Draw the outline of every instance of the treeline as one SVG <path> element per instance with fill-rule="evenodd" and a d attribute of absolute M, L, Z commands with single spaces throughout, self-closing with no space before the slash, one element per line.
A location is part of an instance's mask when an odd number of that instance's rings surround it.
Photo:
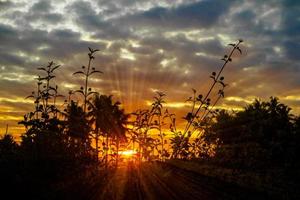
<path fill-rule="evenodd" d="M 300 165 L 299 159 L 300 155 L 300 116 L 294 116 L 290 113 L 291 108 L 279 102 L 277 98 L 271 97 L 269 102 L 262 102 L 257 100 L 253 103 L 249 105 L 242 111 L 232 114 L 222 111 L 217 114 L 213 123 L 205 129 L 204 137 L 208 143 L 212 143 L 216 145 L 215 156 L 211 159 L 221 165 L 230 167 L 253 170 L 280 168 L 284 168 L 289 172 L 295 171 L 295 169 L 299 169 Z"/>

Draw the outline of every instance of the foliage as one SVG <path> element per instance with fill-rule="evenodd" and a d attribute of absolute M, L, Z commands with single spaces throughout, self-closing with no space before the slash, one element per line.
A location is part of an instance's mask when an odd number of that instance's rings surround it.
<path fill-rule="evenodd" d="M 82 108 L 83 107 L 78 106 L 74 101 L 71 101 L 69 105 L 67 107 L 64 114 L 66 121 L 65 120 L 66 131 L 67 135 L 71 137 L 71 138 L 75 138 L 83 140 L 83 141 L 88 140 L 90 127 L 88 123 L 88 121 L 85 116 L 85 114 Z"/>
<path fill-rule="evenodd" d="M 165 144 L 168 142 L 165 140 L 166 132 L 166 126 L 170 125 L 168 128 L 174 129 L 175 121 L 174 114 L 170 114 L 168 110 L 163 108 L 163 104 L 165 103 L 164 98 L 165 94 L 161 92 L 156 92 L 156 96 L 154 96 L 154 100 L 151 105 L 150 109 L 142 110 L 138 110 L 131 114 L 135 117 L 131 123 L 132 127 L 130 131 L 131 135 L 131 140 L 134 145 L 136 141 L 139 145 L 138 152 L 141 156 L 141 159 L 150 160 L 157 159 L 164 160 L 169 157 L 169 153 L 167 149 L 165 149 Z M 156 155 L 155 150 L 157 153 Z"/>
<path fill-rule="evenodd" d="M 0 148 L 2 156 L 0 162 L 5 162 L 9 164 L 0 166 L 4 166 L 3 172 L 9 176 L 7 187 L 11 188 L 20 187 L 25 183 L 23 198 L 29 197 L 32 199 L 58 199 L 61 189 L 58 184 L 67 180 L 73 180 L 74 183 L 77 182 L 73 177 L 83 177 L 85 183 L 90 177 L 85 176 L 88 168 L 92 171 L 91 166 L 94 166 L 94 170 L 99 169 L 91 151 L 90 129 L 91 125 L 85 111 L 86 97 L 92 93 L 86 87 L 84 103 L 82 107 L 73 101 L 70 93 L 68 104 L 65 110 L 61 111 L 57 106 L 57 97 L 64 97 L 58 93 L 58 86 L 53 84 L 56 77 L 54 72 L 60 67 L 53 62 L 49 62 L 48 66 L 37 68 L 45 74 L 45 76 L 38 76 L 37 81 L 37 91 L 25 98 L 34 98 L 35 110 L 25 115 L 24 120 L 19 123 L 26 127 L 26 131 L 21 138 L 21 142 L 18 146 L 9 135 L 5 136 L 0 142 Z M 89 58 L 89 67 L 95 51 L 90 49 Z M 74 188 L 64 188 L 65 192 L 69 190 L 75 194 L 79 192 L 72 189 Z M 87 76 L 99 72 L 93 69 L 90 73 L 88 68 Z M 5 170 L 10 170 L 7 174 Z M 15 176 L 11 175 L 15 173 Z"/>
<path fill-rule="evenodd" d="M 198 94 L 197 96 L 197 91 L 193 88 L 193 96 L 189 97 L 186 101 L 192 104 L 191 111 L 187 113 L 187 114 L 184 118 L 186 121 L 186 125 L 183 131 L 175 134 L 176 140 L 171 147 L 173 147 L 172 158 L 177 158 L 181 157 L 180 153 L 184 153 L 184 149 L 189 148 L 186 144 L 187 142 L 190 146 L 189 141 L 191 136 L 197 131 L 199 136 L 209 121 L 210 115 L 214 115 L 216 111 L 214 109 L 215 105 L 219 102 L 220 99 L 224 97 L 224 90 L 227 85 L 224 81 L 224 77 L 221 75 L 227 64 L 233 61 L 233 54 L 237 51 L 242 55 L 242 51 L 239 46 L 242 42 L 244 41 L 240 39 L 235 43 L 228 44 L 233 47 L 232 48 L 229 54 L 225 54 L 223 58 L 221 59 L 223 62 L 222 66 L 218 73 L 214 72 L 210 75 L 211 80 L 212 78 L 212 83 L 206 95 Z M 211 94 L 217 86 L 222 87 L 217 90 L 217 97 L 212 104 Z M 192 152 L 191 155 L 185 157 L 189 157 L 196 156 L 197 152 Z M 200 142 L 198 141 L 193 142 L 194 147 L 192 147 L 194 151 L 198 148 L 195 148 L 195 142 Z M 208 149 L 212 149 L 209 146 Z M 180 135 L 180 137 L 177 136 Z"/>
<path fill-rule="evenodd" d="M 129 115 L 125 114 L 124 110 L 120 108 L 120 102 L 113 103 L 112 96 L 110 96 L 95 94 L 92 100 L 89 104 L 88 110 L 89 110 L 88 116 L 90 116 L 91 122 L 95 126 L 96 152 L 98 159 L 98 142 L 100 134 L 106 138 L 102 145 L 103 147 L 103 152 L 105 152 L 106 167 L 108 163 L 108 156 L 109 150 L 113 152 L 114 149 L 109 149 L 110 148 L 109 142 L 109 138 L 115 142 L 116 149 L 117 163 L 118 161 L 118 156 L 119 146 L 120 142 L 126 142 L 126 136 L 125 134 L 127 130 L 126 126 Z"/>
<path fill-rule="evenodd" d="M 287 106 L 279 102 L 277 98 L 271 97 L 269 102 L 263 102 L 256 100 L 245 108 L 245 110 L 232 114 L 225 111 L 221 111 L 217 114 L 215 122 L 211 126 L 210 128 L 206 129 L 205 136 L 208 143 L 213 143 L 217 146 L 215 160 L 220 164 L 235 167 L 256 169 L 260 169 L 270 165 L 273 167 L 281 167 L 292 166 L 295 161 L 295 154 L 292 150 L 296 149 L 295 140 L 298 136 L 296 130 L 297 124 L 290 112 L 291 109 Z M 216 138 L 220 140 L 216 143 L 214 142 Z"/>

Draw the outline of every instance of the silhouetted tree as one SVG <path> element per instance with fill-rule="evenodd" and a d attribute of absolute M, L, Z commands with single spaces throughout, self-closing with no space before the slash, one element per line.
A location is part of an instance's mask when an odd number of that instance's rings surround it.
<path fill-rule="evenodd" d="M 280 166 L 288 162 L 288 150 L 291 146 L 293 135 L 292 115 L 290 115 L 290 108 L 282 103 L 279 103 L 277 98 L 271 97 L 269 102 L 263 102 L 256 100 L 250 105 L 246 106 L 245 110 L 232 114 L 225 111 L 220 111 L 217 115 L 214 122 L 210 128 L 206 129 L 205 136 L 207 142 L 212 142 L 217 146 L 215 159 L 219 160 L 223 164 L 230 165 L 235 167 L 260 168 L 267 165 Z"/>
<path fill-rule="evenodd" d="M 101 124 L 104 119 L 104 117 L 102 101 L 99 94 L 95 94 L 92 99 L 93 100 L 89 102 L 88 111 L 89 109 L 88 117 L 90 118 L 91 122 L 94 126 L 94 133 L 92 137 L 95 139 L 95 145 L 96 155 L 97 161 L 99 158 L 99 144 L 100 136 L 104 134 L 101 133 Z"/>
<path fill-rule="evenodd" d="M 66 120 L 65 122 L 66 132 L 67 134 L 70 138 L 71 144 L 75 147 L 80 148 L 84 151 L 89 151 L 90 149 L 90 141 L 89 137 L 90 129 L 89 123 L 83 110 L 80 106 L 78 106 L 74 101 L 70 101 L 72 102 L 67 106 L 66 112 L 64 114 Z"/>
<path fill-rule="evenodd" d="M 125 114 L 123 109 L 120 109 L 120 102 L 113 102 L 112 96 L 101 95 L 95 94 L 93 99 L 89 106 L 90 113 L 89 114 L 95 126 L 96 132 L 95 139 L 96 137 L 96 143 L 98 143 L 99 132 L 101 132 L 106 139 L 103 146 L 105 153 L 106 151 L 105 159 L 106 167 L 108 164 L 109 142 L 109 137 L 116 142 L 116 163 L 118 162 L 118 158 L 119 144 L 121 140 L 126 141 L 126 127 L 128 116 L 129 115 Z M 98 144 L 95 145 L 98 146 Z"/>

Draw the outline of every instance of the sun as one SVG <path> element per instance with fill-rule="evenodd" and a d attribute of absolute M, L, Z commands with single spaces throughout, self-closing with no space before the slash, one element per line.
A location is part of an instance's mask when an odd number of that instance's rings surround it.
<path fill-rule="evenodd" d="M 124 161 L 122 162 L 127 163 L 129 161 L 133 161 L 137 159 L 138 152 L 134 150 L 130 149 L 121 151 L 118 152 L 120 159 L 120 161 Z"/>
<path fill-rule="evenodd" d="M 119 154 L 120 155 L 126 157 L 132 157 L 136 155 L 138 153 L 134 150 L 126 150 L 118 152 Z"/>

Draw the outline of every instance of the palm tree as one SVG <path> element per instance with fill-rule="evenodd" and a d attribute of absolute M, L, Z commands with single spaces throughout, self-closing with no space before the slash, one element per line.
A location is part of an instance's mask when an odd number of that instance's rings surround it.
<path fill-rule="evenodd" d="M 84 112 L 82 108 L 75 103 L 75 102 L 71 100 L 71 102 L 65 110 L 65 113 L 63 113 L 66 119 L 66 130 L 67 134 L 71 139 L 73 143 L 73 145 L 77 146 L 81 144 L 88 145 L 89 139 L 89 132 L 90 128 Z"/>
<path fill-rule="evenodd" d="M 124 110 L 119 108 L 119 104 L 115 104 L 114 106 L 113 119 L 114 123 L 113 130 L 114 128 L 113 135 L 112 135 L 116 141 L 116 151 L 117 149 L 116 165 L 118 165 L 119 155 L 119 150 L 120 142 L 125 142 L 126 140 L 126 135 L 127 128 L 126 126 L 128 123 L 129 114 L 125 114 Z"/>
<path fill-rule="evenodd" d="M 0 156 L 1 154 L 2 158 L 6 158 L 4 157 L 7 156 L 14 154 L 18 147 L 18 145 L 15 141 L 12 135 L 8 134 L 7 135 L 7 131 L 6 134 L 4 136 L 0 137 Z"/>
<path fill-rule="evenodd" d="M 95 94 L 93 99 L 89 106 L 90 110 L 89 115 L 90 115 L 95 126 L 95 135 L 94 137 L 96 141 L 96 153 L 98 156 L 98 147 L 100 132 L 106 137 L 105 148 L 105 162 L 107 168 L 108 162 L 109 138 L 110 138 L 116 141 L 117 154 L 117 158 L 116 163 L 118 163 L 118 157 L 119 147 L 120 141 L 127 139 L 125 135 L 127 129 L 126 126 L 129 115 L 125 114 L 123 109 L 119 109 L 120 102 L 116 102 L 114 103 L 111 96 Z"/>
<path fill-rule="evenodd" d="M 104 119 L 104 115 L 102 102 L 99 94 L 95 94 L 91 102 L 89 102 L 88 111 L 89 109 L 88 117 L 91 117 L 91 123 L 94 124 L 95 128 L 94 130 L 94 134 L 93 139 L 94 137 L 95 141 L 96 158 L 98 162 L 99 154 L 99 148 L 100 130 L 101 124 Z"/>

